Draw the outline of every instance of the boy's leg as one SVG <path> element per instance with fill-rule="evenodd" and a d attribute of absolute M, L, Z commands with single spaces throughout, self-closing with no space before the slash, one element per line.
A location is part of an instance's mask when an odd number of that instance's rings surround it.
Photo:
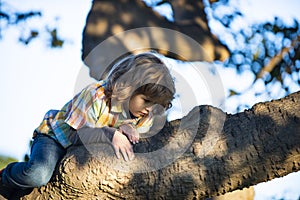
<path fill-rule="evenodd" d="M 34 140 L 31 151 L 30 160 L 27 162 L 18 162 L 9 164 L 5 169 L 2 174 L 2 183 L 6 186 L 14 188 L 19 188 L 23 189 L 37 187 L 47 184 L 52 176 L 56 165 L 61 158 L 65 155 L 66 151 L 62 146 L 53 139 L 47 136 L 40 134 L 38 134 Z"/>
<path fill-rule="evenodd" d="M 5 169 L 1 169 L 0 172 L 0 198 L 1 200 L 4 199 L 2 200 L 6 199 L 10 199 L 12 193 L 14 192 L 13 189 L 6 187 L 2 184 L 2 174 L 4 170 Z"/>

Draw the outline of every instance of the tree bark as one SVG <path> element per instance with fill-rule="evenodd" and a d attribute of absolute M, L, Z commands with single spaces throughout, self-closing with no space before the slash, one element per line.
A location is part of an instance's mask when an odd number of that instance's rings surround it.
<path fill-rule="evenodd" d="M 233 115 L 227 114 L 216 108 L 209 106 L 202 106 L 196 107 L 186 116 L 180 120 L 175 120 L 167 123 L 159 133 L 152 137 L 143 139 L 139 144 L 135 146 L 136 158 L 130 162 L 116 159 L 114 155 L 109 153 L 108 149 L 112 150 L 109 144 L 96 144 L 89 146 L 70 147 L 67 154 L 61 162 L 51 182 L 41 188 L 35 189 L 28 195 L 23 196 L 22 199 L 71 199 L 75 198 L 86 199 L 201 199 L 224 194 L 231 191 L 244 188 L 298 171 L 300 166 L 300 92 L 296 92 L 284 98 L 254 105 L 251 109 Z M 143 153 L 152 152 L 168 145 L 171 141 L 175 141 L 172 145 L 174 155 L 178 149 L 182 148 L 182 143 L 191 139 L 191 143 L 180 156 L 167 165 L 157 170 L 135 173 L 131 170 L 153 164 L 144 162 Z M 162 160 L 173 156 L 166 151 L 168 155 L 156 155 Z M 96 156 L 91 150 L 94 146 L 100 153 Z M 196 127 L 196 136 L 191 132 Z M 212 136 L 208 141 L 207 136 Z M 118 170 L 114 167 L 119 165 Z"/>

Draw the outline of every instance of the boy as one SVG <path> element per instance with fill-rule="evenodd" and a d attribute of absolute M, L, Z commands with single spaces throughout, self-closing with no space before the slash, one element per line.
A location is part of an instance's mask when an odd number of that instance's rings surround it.
<path fill-rule="evenodd" d="M 10 164 L 0 172 L 0 179 L 1 187 L 15 188 L 19 188 L 23 189 L 37 187 L 47 184 L 51 177 L 57 164 L 65 154 L 68 147 L 75 144 L 86 144 L 92 142 L 107 142 L 111 143 L 114 149 L 116 156 L 120 158 L 120 152 L 126 161 L 134 159 L 134 155 L 132 145 L 138 142 L 140 133 L 144 133 L 148 132 L 153 122 L 153 113 L 167 110 L 171 105 L 175 90 L 173 81 L 168 69 L 161 59 L 154 53 L 149 52 L 136 55 L 131 55 L 126 57 L 115 64 L 112 68 L 106 79 L 95 83 L 88 86 L 79 93 L 60 110 L 51 110 L 47 112 L 40 126 L 35 129 L 33 136 L 34 141 L 32 145 L 30 158 L 28 162 L 16 162 Z"/>

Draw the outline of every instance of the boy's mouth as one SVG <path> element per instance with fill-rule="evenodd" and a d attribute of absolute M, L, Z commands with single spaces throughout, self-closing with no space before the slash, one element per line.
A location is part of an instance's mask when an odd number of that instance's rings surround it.
<path fill-rule="evenodd" d="M 139 115 L 142 116 L 142 117 L 147 115 L 149 113 L 143 112 L 139 112 Z"/>

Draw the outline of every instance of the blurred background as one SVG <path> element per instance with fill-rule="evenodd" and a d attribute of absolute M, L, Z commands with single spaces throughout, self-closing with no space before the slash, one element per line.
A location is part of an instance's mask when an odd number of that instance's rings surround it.
<path fill-rule="evenodd" d="M 0 168 L 4 167 L 8 163 L 14 160 L 24 160 L 30 149 L 30 143 L 33 130 L 38 126 L 47 110 L 60 108 L 74 96 L 75 85 L 79 75 L 84 76 L 86 82 L 95 81 L 89 75 L 89 70 L 82 61 L 82 37 L 87 15 L 92 5 L 91 1 L 68 0 L 60 1 L 6 0 L 2 0 L 0 6 L 0 55 L 2 72 L 0 76 L 1 99 L 0 110 L 1 135 L 0 144 Z M 234 0 L 222 1 L 203 1 L 205 6 L 204 10 L 207 17 L 210 30 L 228 49 L 230 56 L 224 60 L 216 60 L 212 63 L 219 72 L 225 90 L 226 102 L 223 108 L 227 113 L 236 113 L 251 107 L 256 103 L 280 98 L 299 90 L 300 86 L 300 55 L 299 42 L 300 2 L 296 0 L 248 0 L 240 1 Z M 255 186 L 255 199 L 278 199 L 295 200 L 300 199 L 300 177 L 299 172 Z M 171 22 L 175 19 L 170 4 L 164 1 L 153 1 L 147 0 L 147 4 Z M 210 104 L 211 102 L 205 99 L 199 99 L 198 104 Z"/>

